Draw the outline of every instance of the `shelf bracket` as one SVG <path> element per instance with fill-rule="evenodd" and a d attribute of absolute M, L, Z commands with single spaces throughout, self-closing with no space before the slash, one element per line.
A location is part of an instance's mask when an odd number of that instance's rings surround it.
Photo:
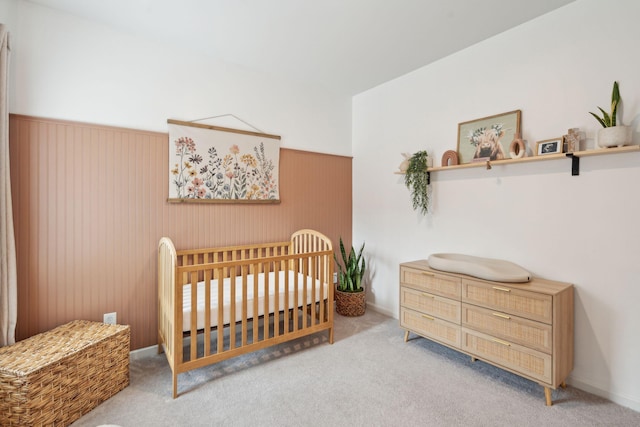
<path fill-rule="evenodd" d="M 572 176 L 579 176 L 580 172 L 580 158 L 579 156 L 575 156 L 574 153 L 566 153 L 566 157 L 567 157 L 571 158 L 572 162 L 571 173 Z"/>

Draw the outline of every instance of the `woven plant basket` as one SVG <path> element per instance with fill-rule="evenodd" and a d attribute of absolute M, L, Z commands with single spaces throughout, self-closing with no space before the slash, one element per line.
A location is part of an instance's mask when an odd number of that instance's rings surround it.
<path fill-rule="evenodd" d="M 335 293 L 336 309 L 337 313 L 344 316 L 351 317 L 361 316 L 365 314 L 366 300 L 366 294 L 364 291 L 360 292 L 343 292 L 336 289 Z"/>

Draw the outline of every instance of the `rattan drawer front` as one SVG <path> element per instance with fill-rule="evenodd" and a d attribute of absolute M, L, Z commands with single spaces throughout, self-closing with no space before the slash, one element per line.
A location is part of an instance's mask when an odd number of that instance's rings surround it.
<path fill-rule="evenodd" d="M 504 313 L 486 309 L 463 303 L 462 305 L 461 322 L 463 326 L 482 332 L 544 352 L 551 354 L 552 350 L 552 326 L 544 323 L 533 321 Z"/>
<path fill-rule="evenodd" d="M 464 328 L 462 328 L 461 346 L 462 350 L 466 351 L 477 356 L 477 357 L 499 365 L 508 370 L 541 382 L 548 384 L 552 384 L 552 359 L 551 355 L 547 354 L 484 334 Z"/>
<path fill-rule="evenodd" d="M 401 267 L 401 282 L 413 288 L 449 298 L 460 299 L 461 289 L 461 280 L 460 278 L 434 273 L 430 271 L 419 270 L 406 267 Z"/>
<path fill-rule="evenodd" d="M 405 307 L 443 319 L 453 323 L 460 324 L 461 314 L 461 303 L 458 301 L 423 292 L 402 286 L 401 289 L 400 304 Z"/>
<path fill-rule="evenodd" d="M 519 316 L 551 324 L 552 320 L 552 296 L 545 294 L 517 289 L 517 287 L 479 282 L 464 279 L 462 282 L 462 301 Z"/>
<path fill-rule="evenodd" d="M 401 320 L 400 322 L 401 326 L 427 338 L 432 339 L 456 348 L 460 348 L 460 326 L 431 316 L 402 307 L 400 312 Z"/>

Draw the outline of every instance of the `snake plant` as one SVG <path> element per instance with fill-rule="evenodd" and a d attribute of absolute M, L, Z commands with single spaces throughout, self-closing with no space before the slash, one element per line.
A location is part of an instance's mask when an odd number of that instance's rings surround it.
<path fill-rule="evenodd" d="M 617 108 L 619 103 L 621 99 L 618 85 L 617 81 L 614 81 L 612 92 L 611 101 L 611 110 L 610 115 L 600 107 L 597 108 L 602 112 L 603 116 L 601 117 L 590 111 L 590 113 L 604 128 L 616 126 L 616 122 Z"/>
<path fill-rule="evenodd" d="M 363 256 L 364 243 L 363 243 L 357 255 L 352 245 L 349 255 L 347 256 L 342 239 L 340 237 L 340 251 L 342 258 L 342 263 L 340 263 L 336 255 L 334 253 L 334 258 L 339 270 L 338 273 L 338 283 L 337 290 L 344 292 L 360 292 L 364 291 L 362 280 L 365 270 L 366 263 Z"/>

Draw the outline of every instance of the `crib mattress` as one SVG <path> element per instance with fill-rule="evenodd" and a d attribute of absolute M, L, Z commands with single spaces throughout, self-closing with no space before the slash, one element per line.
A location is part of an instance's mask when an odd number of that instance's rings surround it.
<path fill-rule="evenodd" d="M 312 295 L 313 278 L 293 271 L 279 271 L 278 276 L 278 307 L 279 311 L 299 307 L 326 299 L 328 294 L 328 284 L 321 285 L 319 280 L 315 279 L 315 295 Z M 276 272 L 253 274 L 247 275 L 247 318 L 253 318 L 254 298 L 258 298 L 258 316 L 265 316 L 265 282 L 268 274 L 268 314 L 274 313 L 276 305 Z M 221 306 L 223 310 L 223 321 L 225 325 L 231 323 L 231 294 L 232 278 L 224 278 L 223 283 L 223 301 L 219 304 L 218 297 L 218 280 L 210 280 L 211 292 L 210 302 L 211 312 L 211 319 L 210 326 L 214 327 L 218 326 L 218 313 Z M 189 331 L 191 327 L 191 306 L 192 284 L 183 285 L 183 331 Z M 205 325 L 205 281 L 197 283 L 197 329 L 203 329 Z M 235 287 L 235 322 L 242 321 L 242 276 L 233 278 L 233 283 Z M 285 282 L 288 275 L 288 307 L 285 307 Z M 254 280 L 258 280 L 258 295 L 254 297 Z M 306 285 L 307 291 L 305 303 L 303 289 Z M 296 283 L 298 291 L 297 302 L 295 298 L 295 293 Z"/>

